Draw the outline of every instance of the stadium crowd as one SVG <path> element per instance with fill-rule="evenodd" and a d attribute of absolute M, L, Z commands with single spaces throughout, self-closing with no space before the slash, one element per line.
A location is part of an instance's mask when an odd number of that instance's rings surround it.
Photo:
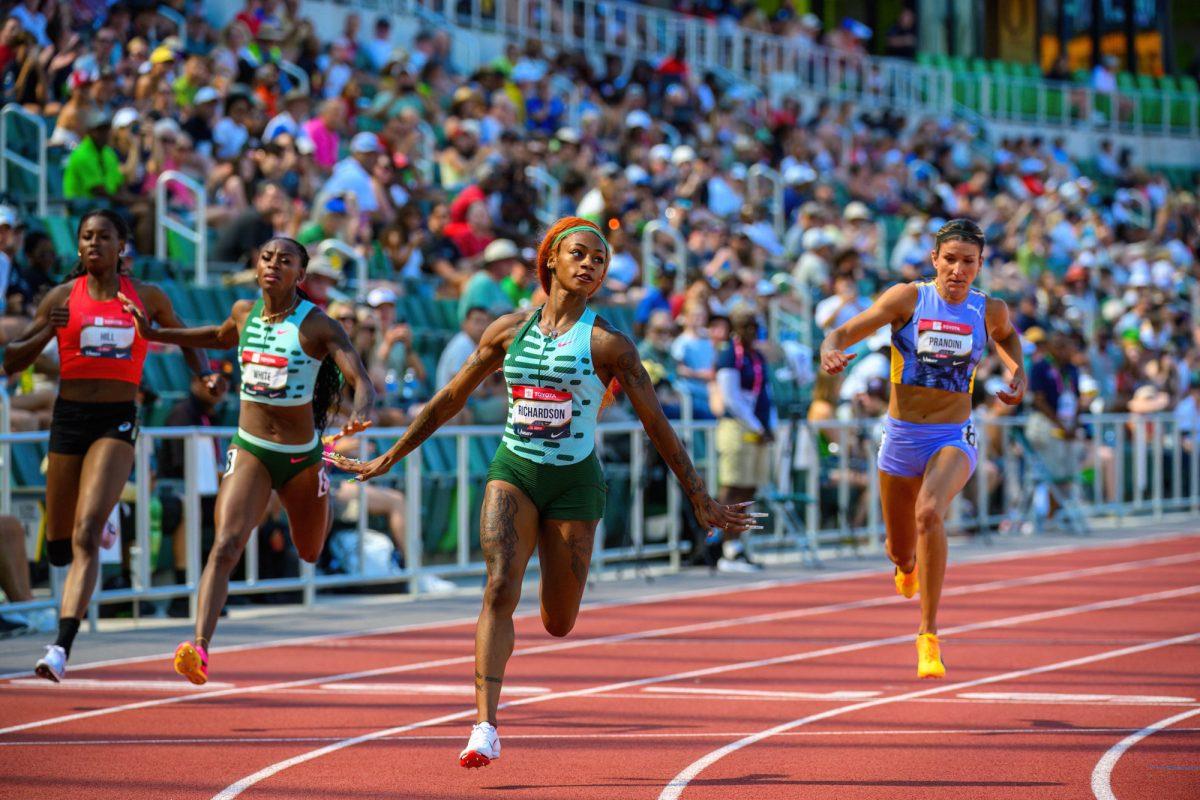
<path fill-rule="evenodd" d="M 464 362 L 490 319 L 539 300 L 530 260 L 545 218 L 577 213 L 607 228 L 615 253 L 599 303 L 624 309 L 666 406 L 677 414 L 685 394 L 699 418 L 726 411 L 713 385 L 718 356 L 729 341 L 729 318 L 742 307 L 758 313 L 778 413 L 817 421 L 881 416 L 889 391 L 886 335 L 873 337 L 844 379 L 815 374 L 810 346 L 894 282 L 928 277 L 932 233 L 951 216 L 977 219 L 988 234 L 982 288 L 1009 301 L 1033 363 L 1028 406 L 1049 424 L 1030 436 L 1050 453 L 1053 441 L 1082 436 L 1075 418 L 1084 411 L 1174 411 L 1190 431 L 1200 424 L 1200 351 L 1193 314 L 1200 232 L 1195 182 L 1181 187 L 1108 145 L 1086 160 L 1069 155 L 1064 141 L 1031 138 L 990 141 L 967 123 L 787 99 L 774 106 L 748 85 L 727 84 L 677 57 L 625 67 L 621 60 L 510 44 L 501 58 L 470 70 L 452 60 L 450 32 L 432 27 L 403 40 L 388 19 L 350 17 L 327 44 L 297 0 L 253 0 L 224 28 L 216 28 L 201 14 L 202 4 L 167 0 L 187 21 L 182 31 L 150 3 L 24 1 L 0 4 L 0 104 L 14 103 L 53 121 L 52 156 L 63 160 L 62 194 L 71 209 L 108 203 L 129 219 L 139 254 L 153 250 L 155 181 L 167 168 L 195 177 L 207 192 L 207 224 L 217 231 L 212 260 L 230 281 L 243 281 L 257 247 L 277 232 L 296 237 L 314 252 L 305 289 L 351 333 L 387 406 L 380 421 L 399 425 Z M 12 198 L 0 211 L 0 345 L 18 332 L 42 295 L 70 266 L 26 208 Z M 414 329 L 398 312 L 400 298 L 413 296 L 455 299 L 462 331 L 447 343 L 433 375 L 414 354 Z M 46 428 L 56 372 L 50 355 L 31 374 L 8 376 L 17 429 Z M 504 410 L 503 385 L 496 379 L 473 400 L 465 420 L 499 422 Z M 372 510 L 389 517 L 393 542 L 403 543 L 403 495 L 394 490 Z M 981 413 L 1003 413 L 991 399 L 998 365 L 988 359 L 975 384 Z M 687 245 L 685 259 L 661 233 L 643 250 L 643 230 L 653 220 L 674 229 Z M 548 208 L 527 167 L 539 168 L 560 185 L 559 207 Z M 348 287 L 358 257 L 384 266 L 367 287 Z M 782 207 L 778 227 L 770 187 L 755 176 L 759 164 L 780 175 Z M 831 26 L 823 41 L 847 49 L 865 34 L 851 26 Z M 794 35 L 818 36 L 821 21 L 810 15 L 785 22 Z M 195 214 L 191 197 L 172 186 L 170 196 L 180 214 Z"/>

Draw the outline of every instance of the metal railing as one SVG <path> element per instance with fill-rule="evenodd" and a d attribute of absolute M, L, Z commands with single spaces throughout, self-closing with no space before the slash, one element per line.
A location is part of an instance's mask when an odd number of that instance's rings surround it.
<path fill-rule="evenodd" d="M 551 225 L 559 218 L 561 209 L 561 192 L 560 183 L 552 174 L 542 167 L 533 165 L 526 167 L 525 172 L 526 177 L 538 190 L 539 201 L 534 213 L 540 223 L 547 226 Z"/>
<path fill-rule="evenodd" d="M 1103 414 L 1082 416 L 1079 427 L 1089 432 L 1067 474 L 1052 475 L 1036 447 L 1067 447 L 1066 441 L 1032 446 L 1023 432 L 1028 418 L 978 415 L 974 423 L 980 467 L 949 511 L 948 531 L 1031 536 L 1058 522 L 1045 500 L 1051 488 L 1089 520 L 1106 517 L 1121 525 L 1134 518 L 1163 519 L 1169 513 L 1200 514 L 1200 430 L 1184 431 L 1171 413 L 1151 415 Z M 418 593 L 420 575 L 467 576 L 486 573 L 477 547 L 471 515 L 481 500 L 484 474 L 470 456 L 480 437 L 498 442 L 501 429 L 489 426 L 446 427 L 406 459 L 393 480 L 407 495 L 406 567 L 387 575 L 367 575 L 363 570 L 364 533 L 368 522 L 363 485 L 358 485 L 357 541 L 359 570 L 348 574 L 323 574 L 303 562 L 298 577 L 261 579 L 254 539 L 246 548 L 244 579 L 231 583 L 231 593 L 242 594 L 300 590 L 309 604 L 322 589 L 408 582 Z M 775 508 L 789 503 L 788 525 L 777 516 L 769 531 L 752 539 L 752 545 L 786 558 L 803 553 L 815 559 L 836 551 L 879 553 L 884 540 L 876 457 L 881 419 L 785 423 L 777 432 L 775 480 L 759 492 Z M 202 567 L 199 475 L 201 447 L 212 446 L 204 437 L 230 438 L 234 428 L 145 428 L 135 447 L 135 524 L 127 563 L 131 588 L 99 592 L 94 601 L 101 603 L 194 596 Z M 666 476 L 665 495 L 651 496 L 645 433 L 639 421 L 599 424 L 597 446 L 605 456 L 610 502 L 621 491 L 628 502 L 617 513 L 627 529 L 617 538 L 600 525 L 593 561 L 595 566 L 679 565 L 689 546 L 683 539 L 682 495 L 672 476 Z M 185 472 L 181 496 L 186 547 L 185 583 L 154 585 L 151 552 L 152 455 L 155 443 L 170 439 L 183 440 Z M 714 421 L 694 421 L 685 402 L 681 420 L 673 423 L 713 492 L 717 489 L 717 460 L 714 455 Z M 451 503 L 457 512 L 452 551 L 429 554 L 424 548 L 422 526 L 426 509 Z M 47 432 L 0 434 L 0 446 L 27 447 L 47 441 Z M 383 428 L 360 435 L 360 453 L 366 456 L 369 439 L 393 439 L 403 431 Z M 651 539 L 646 508 L 653 499 L 666 513 L 654 520 L 658 537 Z M 55 600 L 45 598 L 9 606 L 14 610 L 49 607 Z M 9 481 L 4 481 L 0 507 L 11 507 Z M 453 500 L 444 492 L 452 484 Z"/>
<path fill-rule="evenodd" d="M 13 471 L 11 445 L 6 441 L 0 441 L 0 514 L 11 515 L 12 505 L 12 483 Z M 11 431 L 11 400 L 8 392 L 7 381 L 7 376 L 0 374 L 0 433 L 7 433 Z"/>
<path fill-rule="evenodd" d="M 1108 134 L 1122 132 L 1193 138 L 1200 136 L 1200 98 L 1197 94 L 1124 88 L 1115 93 L 1099 92 L 1086 85 L 1029 77 L 965 73 L 903 59 L 851 53 L 645 5 L 608 0 L 423 0 L 351 0 L 350 4 L 371 11 L 389 9 L 469 30 L 496 33 L 521 43 L 534 38 L 550 50 L 563 49 L 597 56 L 617 55 L 629 63 L 638 58 L 660 59 L 682 48 L 684 60 L 697 71 L 717 70 L 734 80 L 755 86 L 777 98 L 783 93 L 808 92 L 839 101 L 848 100 L 867 107 L 889 107 L 922 114 L 952 114 L 957 107 L 970 109 L 989 119 L 1058 128 L 1073 127 Z"/>
<path fill-rule="evenodd" d="M 653 286 L 659 266 L 660 259 L 655 249 L 655 236 L 664 235 L 672 240 L 676 273 L 676 292 L 682 292 L 686 289 L 687 281 L 688 251 L 686 241 L 680 231 L 669 223 L 661 220 L 652 220 L 644 226 L 642 237 L 642 280 L 644 286 Z"/>
<path fill-rule="evenodd" d="M 785 217 L 784 200 L 784 185 L 779 172 L 763 164 L 754 164 L 747 172 L 747 191 L 748 199 L 752 204 L 762 202 L 763 198 L 761 183 L 765 181 L 770 185 L 769 202 L 773 226 L 777 235 L 782 238 L 786 232 L 787 225 Z"/>
<path fill-rule="evenodd" d="M 156 221 L 155 228 L 155 256 L 160 260 L 168 259 L 168 230 L 195 245 L 195 278 L 197 285 L 206 286 L 208 282 L 207 200 L 204 186 L 190 176 L 174 170 L 167 170 L 160 175 L 155 186 Z M 172 183 L 182 186 L 195 198 L 194 225 L 189 225 L 183 220 L 171 216 L 167 187 Z"/>
<path fill-rule="evenodd" d="M 36 212 L 39 217 L 47 216 L 48 202 L 47 139 L 46 124 L 42 118 L 28 111 L 16 103 L 9 103 L 0 110 L 0 192 L 7 192 L 9 188 L 9 164 L 31 174 L 37 186 L 37 201 Z M 9 150 L 9 125 L 19 120 L 33 126 L 36 133 L 36 161 L 30 159 L 15 149 Z M 18 137 L 18 141 L 28 141 L 28 137 Z"/>

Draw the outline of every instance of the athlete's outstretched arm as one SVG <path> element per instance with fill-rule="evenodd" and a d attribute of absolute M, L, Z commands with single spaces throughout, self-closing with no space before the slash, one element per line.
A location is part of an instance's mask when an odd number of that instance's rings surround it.
<path fill-rule="evenodd" d="M 598 367 L 607 371 L 618 380 L 629 398 L 651 441 L 675 474 L 694 509 L 698 522 L 706 528 L 719 528 L 729 531 L 741 531 L 758 528 L 755 515 L 745 510 L 749 503 L 722 505 L 711 497 L 703 480 L 696 470 L 682 442 L 666 417 L 634 343 L 626 336 L 598 318 L 597 324 L 601 332 L 592 343 Z"/>
<path fill-rule="evenodd" d="M 357 474 L 360 480 L 364 481 L 387 473 L 393 465 L 413 451 L 440 427 L 459 413 L 465 405 L 469 396 L 482 381 L 501 367 L 509 343 L 516 328 L 527 319 L 529 313 L 519 312 L 500 317 L 489 325 L 469 359 L 454 377 L 422 409 L 398 441 L 386 452 L 367 462 L 363 462 L 335 453 L 326 454 L 325 461 L 339 468 Z"/>
<path fill-rule="evenodd" d="M 10 375 L 20 373 L 34 363 L 47 345 L 56 335 L 56 329 L 69 323 L 69 310 L 67 303 L 71 289 L 71 284 L 53 287 L 42 300 L 31 323 L 21 335 L 7 346 L 4 353 L 3 364 L 4 372 Z"/>
<path fill-rule="evenodd" d="M 337 438 L 355 433 L 369 426 L 373 417 L 376 397 L 374 387 L 370 379 L 358 353 L 354 348 L 341 324 L 321 313 L 318 318 L 329 355 L 334 361 L 346 381 L 352 388 L 354 397 L 350 419 L 338 434 Z"/>
<path fill-rule="evenodd" d="M 1023 363 L 1022 343 L 1019 334 L 1012 324 L 1007 303 L 998 299 L 988 298 L 986 312 L 989 335 L 996 345 L 997 354 L 1009 372 L 1009 392 L 997 392 L 997 397 L 1003 402 L 1009 405 L 1017 405 L 1021 403 L 1026 390 L 1026 378 Z"/>
<path fill-rule="evenodd" d="M 821 344 L 819 353 L 821 366 L 828 374 L 840 373 L 855 356 L 843 351 L 866 338 L 880 328 L 908 318 L 915 308 L 918 290 L 914 284 L 898 284 L 884 291 L 870 307 L 829 333 Z"/>
<path fill-rule="evenodd" d="M 118 297 L 127 312 L 133 316 L 138 334 L 149 341 L 171 344 L 186 348 L 202 348 L 226 350 L 236 346 L 238 342 L 238 332 L 237 319 L 244 319 L 253 304 L 250 300 L 240 300 L 235 303 L 229 317 L 219 325 L 188 328 L 180 327 L 154 327 L 151 321 L 138 306 L 122 293 L 118 293 Z"/>
<path fill-rule="evenodd" d="M 138 282 L 136 287 L 151 320 L 158 325 L 159 329 L 183 329 L 184 325 L 177 315 L 167 295 L 158 286 Z M 227 380 L 223 376 L 212 373 L 207 362 L 207 357 L 203 349 L 185 346 L 181 348 L 183 357 L 193 374 L 206 379 L 209 388 L 214 390 Z"/>

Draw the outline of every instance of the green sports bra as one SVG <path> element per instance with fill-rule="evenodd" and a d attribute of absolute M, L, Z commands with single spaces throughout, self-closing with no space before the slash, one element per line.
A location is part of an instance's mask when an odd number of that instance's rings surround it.
<path fill-rule="evenodd" d="M 263 301 L 260 297 L 252 308 L 239 338 L 238 352 L 242 372 L 240 399 L 273 406 L 298 406 L 311 402 L 321 361 L 311 357 L 304 352 L 299 339 L 299 327 L 315 305 L 309 301 L 302 299 L 287 317 L 276 322 L 268 323 L 261 318 Z"/>
<path fill-rule="evenodd" d="M 597 417 L 606 388 L 596 374 L 591 351 L 592 329 L 596 319 L 595 311 L 587 309 L 570 329 L 555 338 L 546 337 L 537 325 L 542 313 L 540 307 L 521 328 L 505 355 L 503 370 L 508 389 L 508 412 L 503 441 L 510 451 L 529 460 L 548 465 L 574 464 L 586 459 L 594 449 Z"/>

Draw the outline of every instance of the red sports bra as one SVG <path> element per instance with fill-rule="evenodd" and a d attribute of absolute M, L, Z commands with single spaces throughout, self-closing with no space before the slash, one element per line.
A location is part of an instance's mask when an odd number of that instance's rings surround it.
<path fill-rule="evenodd" d="M 140 384 L 148 342 L 136 334 L 133 318 L 116 298 L 106 301 L 93 300 L 87 291 L 87 275 L 75 279 L 68 302 L 70 316 L 68 324 L 58 329 L 57 336 L 61 367 L 60 377 L 65 380 L 78 379 L 101 379 Z M 131 299 L 144 311 L 144 307 L 129 277 L 119 276 L 120 292 Z"/>

